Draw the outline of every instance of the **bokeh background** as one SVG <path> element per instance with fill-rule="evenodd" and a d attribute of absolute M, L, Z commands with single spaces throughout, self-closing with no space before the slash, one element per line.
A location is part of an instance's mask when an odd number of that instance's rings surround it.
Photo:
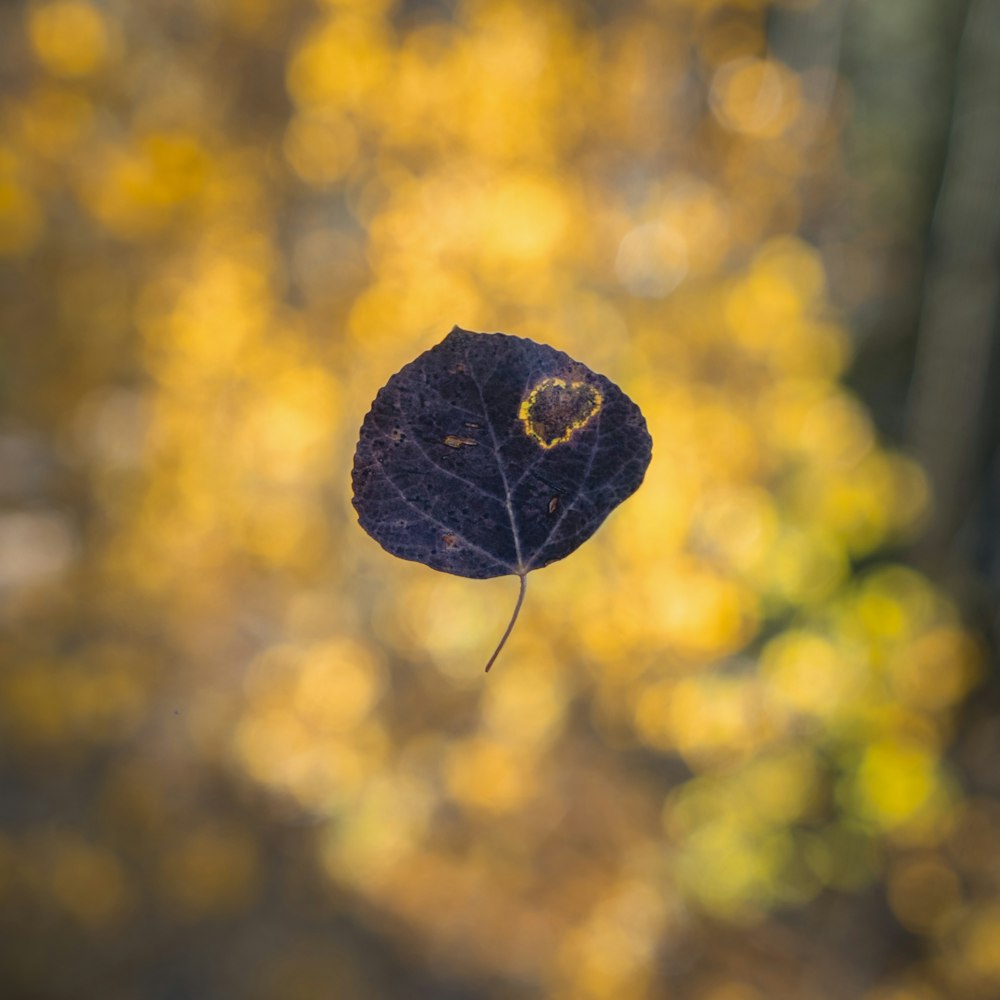
<path fill-rule="evenodd" d="M 19 998 L 563 1000 L 988 1000 L 1000 995 L 1000 697 L 993 662 L 998 586 L 997 246 L 1000 229 L 1000 6 L 989 0 L 171 0 L 7 0 L 0 20 L 0 995 Z M 561 348 L 617 381 L 645 410 L 655 443 L 647 483 L 572 557 L 533 575 L 519 628 L 489 678 L 481 671 L 516 599 L 516 580 L 465 581 L 391 558 L 357 527 L 348 473 L 359 425 L 378 387 L 453 326 L 526 335 Z"/>

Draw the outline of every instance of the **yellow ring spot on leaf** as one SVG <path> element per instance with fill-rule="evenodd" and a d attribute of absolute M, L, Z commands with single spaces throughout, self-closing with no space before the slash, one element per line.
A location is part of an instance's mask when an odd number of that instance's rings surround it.
<path fill-rule="evenodd" d="M 602 409 L 603 397 L 599 390 L 590 383 L 582 381 L 570 381 L 555 376 L 541 380 L 535 385 L 521 404 L 518 416 L 524 426 L 526 434 L 544 448 L 548 449 L 568 441 L 576 431 L 584 427 Z"/>

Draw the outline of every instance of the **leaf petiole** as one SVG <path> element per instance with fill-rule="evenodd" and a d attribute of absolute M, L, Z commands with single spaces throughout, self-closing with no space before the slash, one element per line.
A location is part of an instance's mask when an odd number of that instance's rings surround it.
<path fill-rule="evenodd" d="M 498 645 L 491 656 L 484 670 L 488 672 L 502 650 L 508 639 L 512 631 L 520 612 L 525 597 L 527 574 L 525 573 L 519 576 L 520 582 L 520 586 L 518 598 L 511 618 L 500 640 Z"/>

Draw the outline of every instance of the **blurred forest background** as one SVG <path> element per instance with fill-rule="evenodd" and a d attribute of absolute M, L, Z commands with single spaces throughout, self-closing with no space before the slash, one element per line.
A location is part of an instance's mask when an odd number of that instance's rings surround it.
<path fill-rule="evenodd" d="M 1000 564 L 997 351 L 1000 124 L 1000 4 L 987 0 L 6 0 L 0 9 L 0 987 L 4 998 L 568 1000 L 986 1000 L 1000 996 L 1000 693 L 994 668 Z M 458 580 L 388 556 L 358 528 L 350 505 L 349 470 L 358 428 L 379 385 L 454 326 L 535 337 L 612 377 L 646 412 L 655 446 L 647 483 L 574 556 L 535 575 L 518 630 L 489 678 L 481 670 L 516 598 L 516 580 Z"/>

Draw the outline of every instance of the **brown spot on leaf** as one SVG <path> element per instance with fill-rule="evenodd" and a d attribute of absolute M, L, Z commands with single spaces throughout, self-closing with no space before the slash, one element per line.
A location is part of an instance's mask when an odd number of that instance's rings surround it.
<path fill-rule="evenodd" d="M 476 440 L 471 438 L 452 435 L 448 435 L 443 439 L 443 444 L 454 449 L 458 449 L 464 446 L 474 446 L 478 444 Z"/>
<path fill-rule="evenodd" d="M 586 426 L 601 409 L 603 404 L 603 395 L 596 386 L 585 380 L 569 381 L 561 377 L 548 377 L 536 384 L 522 403 L 518 414 L 526 433 L 545 449 L 568 441 L 576 431 Z"/>

